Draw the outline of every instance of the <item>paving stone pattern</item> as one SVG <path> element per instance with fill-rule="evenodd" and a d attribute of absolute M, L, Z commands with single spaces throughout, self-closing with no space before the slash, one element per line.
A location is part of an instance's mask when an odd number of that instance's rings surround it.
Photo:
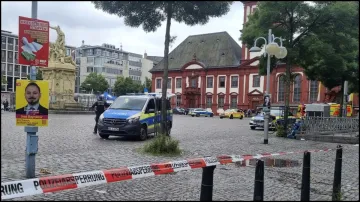
<path fill-rule="evenodd" d="M 94 115 L 50 115 L 49 127 L 39 128 L 39 152 L 36 157 L 36 163 L 37 177 L 47 176 L 39 173 L 41 168 L 47 168 L 54 175 L 138 165 L 207 156 L 214 156 L 224 154 L 253 154 L 267 152 L 295 151 L 311 149 L 336 148 L 336 144 L 310 141 L 303 141 L 278 138 L 273 133 L 269 137 L 269 145 L 263 145 L 263 130 L 250 130 L 248 124 L 249 119 L 236 120 L 200 117 L 191 117 L 180 115 L 175 115 L 172 136 L 180 141 L 181 148 L 185 151 L 181 157 L 154 157 L 137 153 L 136 149 L 142 146 L 145 142 L 115 137 L 108 140 L 104 140 L 92 134 L 94 123 Z M 59 192 L 13 199 L 18 200 L 105 200 L 199 200 L 202 169 L 183 171 L 177 173 L 150 177 Z M 26 135 L 23 127 L 15 127 L 15 113 L 6 112 L 1 115 L 1 178 L 2 182 L 13 180 L 25 179 L 25 145 Z M 255 167 L 241 167 L 234 164 L 216 166 L 214 177 L 214 183 L 213 200 L 253 200 L 253 194 Z M 289 155 L 277 157 L 282 159 L 299 160 L 299 167 L 265 167 L 265 200 L 300 200 L 300 196 L 302 165 L 302 154 Z M 335 151 L 311 154 L 311 200 L 331 200 L 331 196 L 335 159 Z M 359 200 L 359 147 L 344 144 L 342 178 L 342 200 Z"/>

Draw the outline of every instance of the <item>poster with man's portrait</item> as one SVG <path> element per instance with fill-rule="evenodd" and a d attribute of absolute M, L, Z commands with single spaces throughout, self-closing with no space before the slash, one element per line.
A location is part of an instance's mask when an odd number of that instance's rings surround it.
<path fill-rule="evenodd" d="M 270 95 L 266 95 L 265 94 L 264 99 L 263 107 L 270 107 L 271 105 L 270 99 Z"/>
<path fill-rule="evenodd" d="M 48 126 L 48 119 L 49 97 L 49 82 L 47 81 L 37 80 L 33 81 L 27 80 L 17 80 L 16 83 L 16 126 Z"/>

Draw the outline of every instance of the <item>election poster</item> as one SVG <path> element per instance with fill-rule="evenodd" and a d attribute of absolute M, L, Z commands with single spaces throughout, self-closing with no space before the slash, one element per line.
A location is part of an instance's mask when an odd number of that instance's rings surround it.
<path fill-rule="evenodd" d="M 19 64 L 26 65 L 46 67 L 48 66 L 49 50 L 49 22 L 46 21 L 19 16 L 19 50 L 18 52 Z"/>
<path fill-rule="evenodd" d="M 48 122 L 49 94 L 49 82 L 41 80 L 17 80 L 16 83 L 16 126 L 48 126 Z"/>

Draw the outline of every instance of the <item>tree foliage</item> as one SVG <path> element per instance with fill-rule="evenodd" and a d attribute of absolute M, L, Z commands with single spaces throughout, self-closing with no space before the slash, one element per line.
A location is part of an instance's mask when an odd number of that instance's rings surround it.
<path fill-rule="evenodd" d="M 42 73 L 41 69 L 39 67 L 35 67 L 37 68 L 36 79 L 37 80 L 43 80 Z M 30 80 L 30 72 L 27 76 L 27 79 Z"/>
<path fill-rule="evenodd" d="M 328 87 L 340 85 L 338 74 L 344 73 L 342 66 L 349 64 L 353 70 L 353 66 L 352 62 L 347 63 L 345 60 L 352 61 L 354 46 L 351 41 L 355 41 L 343 33 L 341 37 L 336 34 L 330 32 L 337 28 L 337 32 L 344 32 L 345 27 L 350 28 L 350 22 L 356 25 L 356 20 L 353 19 L 355 6 L 351 7 L 352 2 L 313 2 L 311 3 L 303 1 L 269 1 L 259 3 L 258 8 L 253 15 L 249 16 L 249 20 L 244 26 L 243 33 L 240 39 L 251 47 L 257 37 L 263 37 L 267 38 L 268 29 L 272 29 L 273 34 L 277 37 L 281 37 L 284 39 L 283 44 L 288 50 L 288 56 L 282 61 L 286 62 L 285 97 L 285 124 L 287 124 L 288 116 L 289 97 L 291 77 L 291 69 L 293 65 L 298 65 L 303 67 L 307 76 L 311 79 L 316 79 L 324 83 Z M 340 40 L 334 40 L 336 36 L 347 41 L 343 43 L 351 46 L 351 51 L 347 50 L 340 45 Z M 266 67 L 266 60 L 260 60 L 260 67 Z M 335 46 L 344 51 L 338 55 Z M 261 46 L 264 42 L 259 40 L 257 46 Z M 357 29 L 358 31 L 358 17 L 357 19 Z M 340 64 L 340 68 L 336 67 Z M 319 69 L 320 66 L 324 68 Z"/>
<path fill-rule="evenodd" d="M 143 91 L 143 85 L 135 81 L 134 81 L 129 77 L 124 78 L 123 76 L 119 76 L 115 82 L 114 87 L 114 91 L 118 96 L 122 95 L 126 95 L 126 93 L 139 93 Z"/>
<path fill-rule="evenodd" d="M 199 24 L 203 25 L 207 23 L 211 17 L 219 17 L 225 15 L 230 9 L 231 1 L 91 1 L 95 4 L 95 8 L 102 10 L 110 14 L 114 14 L 120 17 L 124 17 L 125 24 L 131 27 L 137 27 L 141 26 L 145 32 L 154 32 L 161 26 L 162 22 L 166 20 L 165 46 L 164 49 L 164 67 L 162 95 L 162 123 L 161 125 L 162 131 L 165 131 L 166 125 L 166 99 L 168 75 L 168 59 L 170 39 L 170 32 L 171 20 L 174 20 L 180 23 L 184 22 L 187 25 L 193 26 L 194 25 Z"/>
<path fill-rule="evenodd" d="M 104 77 L 103 75 L 92 72 L 86 77 L 85 81 L 81 84 L 81 88 L 89 92 L 89 91 L 93 91 L 94 93 L 98 92 L 101 93 L 105 91 L 109 88 L 109 85 L 107 81 Z"/>
<path fill-rule="evenodd" d="M 145 77 L 145 80 L 143 84 L 143 88 L 147 88 L 149 92 L 150 90 L 151 92 L 152 86 L 152 80 L 147 77 Z"/>
<path fill-rule="evenodd" d="M 4 74 L 1 78 L 1 84 L 4 84 L 2 85 L 7 84 L 7 79 L 5 75 Z"/>

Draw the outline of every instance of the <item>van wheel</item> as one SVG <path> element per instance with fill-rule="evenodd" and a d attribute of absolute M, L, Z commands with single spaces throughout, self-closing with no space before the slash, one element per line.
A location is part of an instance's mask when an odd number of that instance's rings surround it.
<path fill-rule="evenodd" d="M 213 117 L 213 114 L 211 114 L 210 117 Z"/>
<path fill-rule="evenodd" d="M 194 117 L 194 115 L 190 115 L 193 117 Z"/>
<path fill-rule="evenodd" d="M 109 137 L 109 135 L 107 135 L 99 133 L 99 136 L 104 139 L 108 139 Z"/>
<path fill-rule="evenodd" d="M 230 119 L 233 119 L 233 115 L 232 116 L 231 114 Z"/>
<path fill-rule="evenodd" d="M 224 118 L 220 116 L 220 119 L 222 119 Z"/>
<path fill-rule="evenodd" d="M 255 130 L 256 127 L 251 126 L 251 128 L 250 126 L 251 130 Z"/>
<path fill-rule="evenodd" d="M 240 119 L 243 119 L 243 116 L 240 116 Z"/>
<path fill-rule="evenodd" d="M 140 133 L 138 139 L 142 141 L 146 140 L 148 136 L 147 134 L 147 130 L 143 127 L 140 129 Z"/>

